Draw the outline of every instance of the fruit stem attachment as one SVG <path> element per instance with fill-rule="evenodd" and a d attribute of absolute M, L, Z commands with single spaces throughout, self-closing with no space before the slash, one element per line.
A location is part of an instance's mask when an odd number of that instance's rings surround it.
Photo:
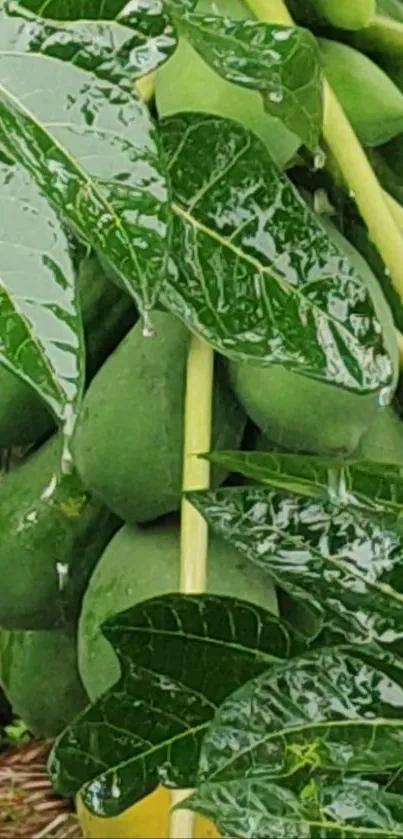
<path fill-rule="evenodd" d="M 188 354 L 184 422 L 183 472 L 182 490 L 207 489 L 210 483 L 210 462 L 198 458 L 197 454 L 209 451 L 211 447 L 212 405 L 214 366 L 214 353 L 210 346 L 196 336 L 192 335 Z M 183 498 L 181 507 L 180 560 L 179 590 L 185 594 L 201 593 L 206 590 L 207 574 L 208 530 L 206 521 L 187 500 Z M 169 835 L 170 839 L 191 839 L 194 822 L 194 814 L 189 811 L 180 809 L 172 809 L 170 818 Z M 172 804 L 173 808 L 191 793 L 191 789 L 172 792 Z"/>
<path fill-rule="evenodd" d="M 325 79 L 324 86 L 324 113 L 323 134 L 325 141 L 336 161 L 351 196 L 355 201 L 361 215 L 367 226 L 369 235 L 390 274 L 391 282 L 403 302 L 403 237 L 386 200 L 383 191 L 364 151 L 339 102 L 330 86 Z M 288 25 L 292 25 L 293 21 L 283 0 L 244 0 L 250 9 L 260 20 Z"/>

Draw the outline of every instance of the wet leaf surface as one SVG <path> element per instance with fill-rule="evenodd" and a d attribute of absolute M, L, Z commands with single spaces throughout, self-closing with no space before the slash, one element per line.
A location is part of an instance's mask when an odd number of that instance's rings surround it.
<path fill-rule="evenodd" d="M 403 799 L 383 789 L 377 778 L 385 769 L 391 770 L 401 766 L 401 747 L 403 735 L 403 688 L 383 672 L 340 650 L 323 650 L 276 666 L 246 684 L 223 703 L 203 741 L 199 774 L 199 787 L 191 802 L 192 807 L 215 820 L 222 835 L 250 837 L 336 837 L 403 836 Z M 359 772 L 367 774 L 367 778 L 359 777 Z"/>
<path fill-rule="evenodd" d="M 349 502 L 399 516 L 403 511 L 403 473 L 400 465 L 375 462 L 283 453 L 249 452 L 233 451 L 235 452 L 213 452 L 204 456 L 213 463 L 221 465 L 230 472 L 235 472 L 263 484 L 310 497 L 323 497 L 337 504 Z"/>
<path fill-rule="evenodd" d="M 187 596 L 173 594 L 147 601 L 107 621 L 102 629 L 118 656 L 122 672 L 121 680 L 98 701 L 74 721 L 59 738 L 52 753 L 50 772 L 57 789 L 63 794 L 71 795 L 80 790 L 86 805 L 101 816 L 117 814 L 154 789 L 160 780 L 173 786 L 186 787 L 195 782 L 201 738 L 221 701 L 244 682 L 271 666 L 274 662 L 305 649 L 305 641 L 280 620 L 252 604 L 230 598 L 207 595 Z"/>
<path fill-rule="evenodd" d="M 263 98 L 265 109 L 272 115 L 278 118 L 309 147 L 316 150 L 322 129 L 323 109 L 323 81 L 320 54 L 316 40 L 309 31 L 295 27 L 276 26 L 254 21 L 236 21 L 223 17 L 187 13 L 180 18 L 179 25 L 194 48 L 209 65 L 226 80 L 260 92 Z"/>
<path fill-rule="evenodd" d="M 402 538 L 392 526 L 393 520 L 359 508 L 333 505 L 318 499 L 311 499 L 264 487 L 247 487 L 187 494 L 191 501 L 212 527 L 249 559 L 267 571 L 268 575 L 292 596 L 304 601 L 327 624 L 327 637 L 338 637 L 348 643 L 376 645 L 393 655 L 403 659 L 403 624 L 402 620 L 403 590 Z"/>
<path fill-rule="evenodd" d="M 133 296 L 141 312 L 151 309 L 156 300 L 164 274 L 168 243 L 169 201 L 164 165 L 159 148 L 157 135 L 145 105 L 120 88 L 98 79 L 75 66 L 41 55 L 14 53 L 7 50 L 0 52 L 0 145 L 11 156 L 24 166 L 63 221 L 72 227 L 80 238 L 99 251 Z"/>
<path fill-rule="evenodd" d="M 92 72 L 98 77 L 123 86 L 130 90 L 134 80 L 154 70 L 168 58 L 176 46 L 176 35 L 169 17 L 164 13 L 162 0 L 131 0 L 125 4 L 121 2 L 87 3 L 82 8 L 80 3 L 60 2 L 34 2 L 26 4 L 6 0 L 0 6 L 0 48 L 23 52 L 39 53 L 72 63 L 81 68 Z"/>
<path fill-rule="evenodd" d="M 0 363 L 31 385 L 51 409 L 68 435 L 72 432 L 82 393 L 85 369 L 85 363 L 80 309 L 75 286 L 75 277 L 69 254 L 69 245 L 56 214 L 35 183 L 21 167 L 1 165 L 0 170 L 0 314 L 2 325 L 0 348 Z"/>
<path fill-rule="evenodd" d="M 174 198 L 170 275 L 162 290 L 165 304 L 192 329 L 225 355 L 240 360 L 280 364 L 293 371 L 355 391 L 377 390 L 391 383 L 391 364 L 370 297 L 355 269 L 332 241 L 286 176 L 281 173 L 260 140 L 232 121 L 195 114 L 187 114 L 163 120 L 162 137 L 168 158 Z"/>

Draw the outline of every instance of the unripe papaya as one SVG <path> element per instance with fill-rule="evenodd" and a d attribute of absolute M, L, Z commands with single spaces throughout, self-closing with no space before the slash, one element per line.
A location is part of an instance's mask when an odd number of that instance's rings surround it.
<path fill-rule="evenodd" d="M 315 10 L 322 19 L 336 28 L 351 30 L 358 30 L 368 26 L 374 17 L 376 12 L 376 0 L 309 0 Z M 307 0 L 302 0 L 302 4 L 306 4 Z"/>
<path fill-rule="evenodd" d="M 379 411 L 374 421 L 366 433 L 362 438 L 358 447 L 354 453 L 354 458 L 362 459 L 380 463 L 399 464 L 403 464 L 403 422 L 396 412 L 390 408 L 384 408 Z"/>
<path fill-rule="evenodd" d="M 182 323 L 169 313 L 154 312 L 152 316 L 155 334 L 152 338 L 144 338 L 140 322 L 133 328 L 97 374 L 84 399 L 83 408 L 73 442 L 75 463 L 85 485 L 123 520 L 132 523 L 150 521 L 179 508 L 182 476 L 183 423 L 187 354 L 191 335 Z M 213 449 L 238 448 L 242 439 L 246 418 L 229 389 L 221 360 L 217 358 L 213 412 Z M 218 484 L 225 476 L 221 471 L 213 470 L 213 483 Z"/>
<path fill-rule="evenodd" d="M 183 111 L 191 111 L 204 112 L 232 119 L 238 122 L 261 138 L 280 167 L 284 167 L 296 153 L 300 144 L 296 136 L 287 130 L 281 121 L 270 116 L 264 109 L 262 97 L 258 92 L 247 90 L 222 78 L 204 62 L 186 40 L 181 37 L 177 49 L 171 58 L 159 68 L 156 74 L 156 105 L 160 117 L 165 117 Z M 239 0 L 218 0 L 217 12 L 230 18 L 244 20 L 252 16 Z M 198 13 L 212 13 L 211 5 L 208 0 L 201 0 L 196 8 Z"/>
<path fill-rule="evenodd" d="M 292 450 L 317 454 L 352 454 L 358 446 L 361 439 L 375 419 L 379 409 L 379 393 L 360 395 L 289 371 L 278 365 L 264 367 L 246 363 L 229 362 L 230 379 L 235 392 L 249 416 L 273 442 Z M 377 317 L 383 329 L 385 344 L 393 364 L 395 387 L 399 373 L 398 350 L 392 314 L 375 276 L 358 252 L 334 228 L 329 226 L 329 234 L 355 267 L 372 298 Z"/>
<path fill-rule="evenodd" d="M 78 672 L 77 661 L 76 633 L 61 630 L 47 631 L 12 631 L 0 630 L 0 682 L 15 712 L 25 723 L 32 734 L 39 737 L 53 737 L 59 734 L 88 703 L 88 699 L 86 695 Z"/>
<path fill-rule="evenodd" d="M 370 147 L 381 145 L 399 134 L 403 131 L 403 94 L 385 72 L 360 51 L 341 43 L 321 38 L 320 43 L 325 75 L 338 98 L 350 122 L 363 145 Z"/>
<path fill-rule="evenodd" d="M 111 541 L 93 572 L 84 597 L 79 623 L 78 642 L 79 670 L 86 690 L 92 702 L 118 680 L 120 669 L 115 652 L 99 630 L 106 619 L 147 599 L 176 591 L 178 587 L 179 525 L 175 520 L 147 527 L 124 526 Z M 275 590 L 264 572 L 254 566 L 233 547 L 213 534 L 210 538 L 208 568 L 208 592 L 220 595 L 227 595 L 250 601 L 272 612 L 277 614 L 277 603 Z"/>
<path fill-rule="evenodd" d="M 61 442 L 60 435 L 56 435 L 6 477 L 1 485 L 0 524 L 0 626 L 10 629 L 52 629 L 57 626 L 74 625 L 80 608 L 82 596 L 91 573 L 104 548 L 120 524 L 119 520 L 84 488 L 77 474 L 61 475 L 59 469 Z"/>
<path fill-rule="evenodd" d="M 78 276 L 78 287 L 83 320 L 87 359 L 87 381 L 91 379 L 108 355 L 135 322 L 136 314 L 133 303 L 127 294 L 122 293 L 104 275 L 97 261 L 93 256 L 82 261 Z M 14 446 L 23 447 L 40 441 L 50 434 L 55 427 L 55 420 L 43 401 L 30 386 L 4 367 L 0 367 L 0 449 L 8 449 Z"/>

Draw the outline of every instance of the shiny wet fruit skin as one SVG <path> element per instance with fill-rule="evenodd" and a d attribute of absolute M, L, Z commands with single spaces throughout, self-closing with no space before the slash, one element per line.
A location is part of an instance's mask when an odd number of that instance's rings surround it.
<path fill-rule="evenodd" d="M 116 535 L 109 544 L 95 569 L 85 593 L 79 622 L 78 643 L 79 668 L 83 682 L 88 694 L 93 702 L 119 679 L 119 666 L 115 653 L 100 631 L 101 624 L 109 617 L 125 610 L 151 597 L 176 591 L 178 586 L 179 526 L 176 520 L 151 525 L 146 528 L 125 526 Z M 210 540 L 208 564 L 209 573 L 207 590 L 211 593 L 233 596 L 253 602 L 276 614 L 277 608 L 276 593 L 266 575 L 254 566 L 227 543 L 214 536 Z"/>

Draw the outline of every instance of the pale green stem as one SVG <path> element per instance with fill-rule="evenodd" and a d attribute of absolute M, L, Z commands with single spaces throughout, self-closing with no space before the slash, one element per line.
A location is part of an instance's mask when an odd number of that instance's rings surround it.
<path fill-rule="evenodd" d="M 336 161 L 351 195 L 354 199 L 361 215 L 367 226 L 370 238 L 377 248 L 390 275 L 391 281 L 396 291 L 403 301 L 403 237 L 386 200 L 382 189 L 353 129 L 348 121 L 340 104 L 329 84 L 325 80 L 324 91 L 325 106 L 324 113 L 323 136 Z M 259 19 L 289 25 L 293 23 L 292 19 L 283 0 L 244 0 L 248 6 Z"/>

